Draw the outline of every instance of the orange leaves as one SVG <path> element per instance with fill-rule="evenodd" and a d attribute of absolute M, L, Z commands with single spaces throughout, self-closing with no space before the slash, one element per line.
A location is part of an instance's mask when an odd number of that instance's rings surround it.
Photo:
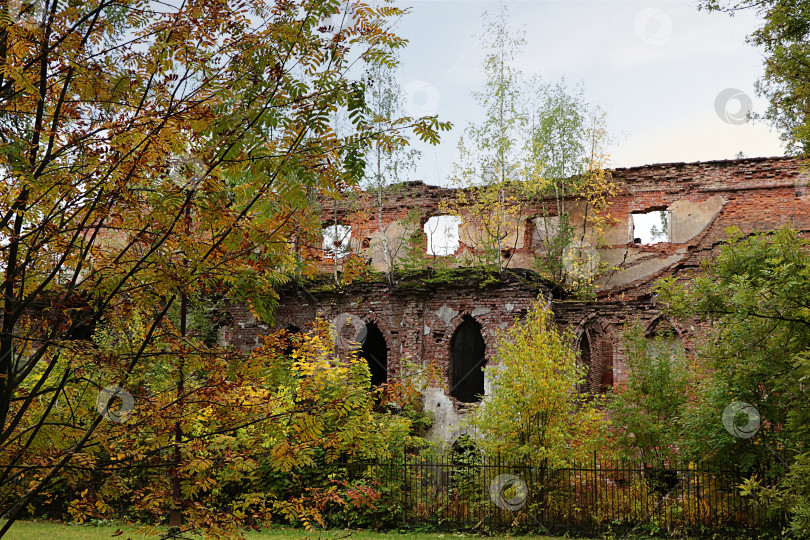
<path fill-rule="evenodd" d="M 162 4 L 131 0 L 115 11 L 105 3 L 58 3 L 42 29 L 10 25 L 0 78 L 0 170 L 4 171 L 0 208 L 4 238 L 14 238 L 14 250 L 3 248 L 4 318 L 14 333 L 0 344 L 0 477 L 19 473 L 12 462 L 30 463 L 63 479 L 79 496 L 70 508 L 77 519 L 109 512 L 124 493 L 144 512 L 162 513 L 171 501 L 164 472 L 176 432 L 180 434 L 181 474 L 189 517 L 214 528 L 222 524 L 211 510 L 221 493 L 220 477 L 231 476 L 256 485 L 258 474 L 247 455 L 256 448 L 272 449 L 282 468 L 308 462 L 319 445 L 335 455 L 347 447 L 355 453 L 376 434 L 364 434 L 371 408 L 361 372 L 334 359 L 323 335 L 314 334 L 301 344 L 295 372 L 279 351 L 246 354 L 216 346 L 218 327 L 197 310 L 181 337 L 180 297 L 194 301 L 214 293 L 249 301 L 256 312 L 270 319 L 280 284 L 311 271 L 305 247 L 320 223 L 310 208 L 320 193 L 348 188 L 358 176 L 344 148 L 360 146 L 357 136 L 337 134 L 333 112 L 346 107 L 352 119 L 361 117 L 362 95 L 344 70 L 347 59 L 368 58 L 382 61 L 403 41 L 384 29 L 401 10 L 362 5 L 337 39 L 326 38 L 315 26 L 326 10 L 319 0 L 235 2 L 207 0 Z M 113 384 L 132 394 L 135 408 L 126 424 L 111 422 L 95 409 L 98 391 Z M 0 514 L 17 498 L 33 497 L 47 476 L 21 473 L 18 486 L 0 482 Z M 21 354 L 35 359 L 18 381 L 8 376 L 10 361 Z M 254 500 L 234 516 L 266 511 Z M 47 317 L 31 319 L 25 310 L 45 305 Z M 120 491 L 92 497 L 99 482 Z M 101 473 L 131 467 L 123 481 Z M 358 264 L 348 275 L 362 278 L 366 268 Z M 74 466 L 60 465 L 72 452 Z M 69 345 L 78 336 L 87 347 Z M 24 234 L 9 234 L 16 224 Z"/>

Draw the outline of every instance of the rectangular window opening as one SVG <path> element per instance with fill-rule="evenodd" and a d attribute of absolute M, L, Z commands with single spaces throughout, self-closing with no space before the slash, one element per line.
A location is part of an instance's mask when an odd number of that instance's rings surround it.
<path fill-rule="evenodd" d="M 655 210 L 643 213 L 631 213 L 632 235 L 631 241 L 636 244 L 647 245 L 670 242 L 671 220 L 671 212 L 668 210 Z"/>
<path fill-rule="evenodd" d="M 459 227 L 463 221 L 458 216 L 446 215 L 430 217 L 425 224 L 423 229 L 427 237 L 427 245 L 426 254 L 436 256 L 446 256 L 453 255 L 460 247 Z"/>

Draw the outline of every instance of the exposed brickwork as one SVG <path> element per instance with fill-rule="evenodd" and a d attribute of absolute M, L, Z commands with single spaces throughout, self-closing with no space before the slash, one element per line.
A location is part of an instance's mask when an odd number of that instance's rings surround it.
<path fill-rule="evenodd" d="M 758 230 L 768 230 L 789 224 L 800 230 L 810 231 L 810 186 L 801 180 L 800 161 L 792 158 L 758 158 L 696 163 L 676 163 L 617 169 L 611 172 L 620 192 L 610 199 L 609 215 L 617 221 L 608 239 L 608 245 L 600 246 L 600 251 L 625 249 L 625 255 L 638 256 L 638 260 L 658 256 L 682 254 L 678 263 L 679 268 L 697 267 L 726 236 L 725 229 L 734 225 L 746 233 Z M 704 203 L 714 198 L 722 201 L 722 210 L 707 228 L 685 242 L 638 246 L 632 245 L 626 221 L 630 214 L 665 208 L 677 202 Z M 412 182 L 399 185 L 387 199 L 383 211 L 383 227 L 406 217 L 411 208 L 420 208 L 423 223 L 431 216 L 442 214 L 441 203 L 455 199 L 457 190 Z M 357 253 L 367 255 L 362 248 L 364 239 L 367 246 L 378 227 L 373 202 L 361 199 L 338 211 L 338 222 L 351 225 Z M 532 203 L 522 212 L 525 222 L 522 241 L 516 247 L 512 267 L 531 268 L 535 253 L 531 246 L 532 228 L 531 218 L 541 213 L 540 203 Z M 604 288 L 602 296 L 642 296 L 649 293 L 648 283 L 673 270 L 668 268 L 653 276 L 644 276 L 643 281 Z M 323 215 L 324 227 L 334 222 L 334 214 L 330 210 Z M 463 243 L 456 256 L 460 256 L 470 248 Z M 804 186 L 804 193 L 799 193 L 800 184 Z M 329 271 L 329 260 L 323 269 Z M 622 261 L 628 257 L 618 257 Z"/>
<path fill-rule="evenodd" d="M 343 293 L 309 293 L 301 290 L 284 294 L 277 314 L 276 329 L 292 325 L 304 329 L 318 316 L 331 320 L 344 312 L 366 322 L 375 322 L 385 337 L 388 348 L 389 377 L 396 375 L 406 361 L 424 365 L 433 361 L 441 367 L 446 393 L 450 385 L 450 343 L 455 330 L 467 314 L 481 324 L 489 358 L 497 331 L 523 315 L 538 295 L 552 304 L 558 326 L 575 328 L 578 344 L 587 330 L 593 374 L 589 383 L 592 389 L 611 379 L 622 380 L 625 370 L 625 354 L 619 335 L 628 321 L 637 319 L 651 329 L 660 317 L 651 294 L 652 283 L 660 277 L 674 275 L 686 280 L 726 239 L 726 227 L 735 226 L 747 233 L 790 225 L 806 234 L 810 231 L 810 191 L 797 159 L 775 158 L 695 163 L 662 164 L 612 171 L 620 192 L 610 200 L 610 214 L 617 221 L 598 253 L 617 268 L 602 280 L 597 301 L 587 302 L 554 299 L 552 303 L 550 289 L 517 276 L 501 284 L 482 288 L 468 279 L 457 283 L 389 288 L 381 283 L 353 286 Z M 423 220 L 442 213 L 441 202 L 455 197 L 455 190 L 414 182 L 401 185 L 387 200 L 383 212 L 384 226 L 405 218 L 412 207 L 420 207 Z M 644 245 L 633 244 L 628 227 L 629 214 L 669 208 L 681 228 L 672 232 L 679 242 Z M 227 342 L 247 348 L 255 347 L 271 327 L 253 318 L 242 305 L 228 307 L 232 323 L 222 336 Z M 366 210 L 340 209 L 338 222 L 352 226 L 353 249 L 364 255 L 363 247 L 373 248 L 371 239 L 379 227 L 370 205 L 360 203 Z M 531 218 L 539 214 L 539 206 L 535 201 L 524 214 L 526 223 L 512 266 L 528 268 L 533 259 Z M 695 328 L 672 325 L 689 351 Z M 324 226 L 334 222 L 332 210 L 323 216 Z M 457 411 L 465 407 L 447 396 Z M 469 247 L 462 245 L 460 253 Z"/>
<path fill-rule="evenodd" d="M 310 327 L 318 317 L 334 322 L 343 313 L 367 323 L 375 323 L 381 331 L 388 347 L 389 376 L 395 376 L 405 363 L 423 365 L 429 360 L 441 366 L 445 385 L 449 388 L 451 383 L 449 378 L 450 344 L 454 331 L 467 314 L 480 323 L 487 350 L 491 352 L 497 330 L 505 328 L 517 317 L 523 317 L 538 296 L 547 297 L 548 291 L 543 285 L 512 276 L 506 283 L 485 287 L 470 279 L 442 286 L 426 286 L 392 291 L 382 284 L 368 284 L 352 287 L 350 293 L 343 294 L 308 292 L 302 289 L 285 294 L 276 313 L 275 329 L 293 326 L 304 329 Z M 234 304 L 226 307 L 231 323 L 221 336 L 226 342 L 246 348 L 252 348 L 259 344 L 260 337 L 268 332 L 268 325 L 256 319 L 243 304 Z"/>

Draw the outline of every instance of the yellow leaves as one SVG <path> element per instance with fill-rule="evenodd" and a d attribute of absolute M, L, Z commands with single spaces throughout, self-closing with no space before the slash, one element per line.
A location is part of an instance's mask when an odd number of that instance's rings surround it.
<path fill-rule="evenodd" d="M 183 484 L 182 489 L 183 497 L 187 499 L 193 499 L 203 494 L 210 492 L 218 483 L 212 475 L 206 475 L 194 478 L 190 481 Z"/>
<path fill-rule="evenodd" d="M 80 493 L 78 498 L 71 500 L 68 506 L 68 512 L 76 522 L 82 523 L 89 517 L 93 515 L 93 510 L 96 505 L 87 499 L 91 496 L 89 489 L 85 489 Z"/>
<path fill-rule="evenodd" d="M 108 504 L 104 500 L 98 499 L 95 504 L 96 509 L 101 513 L 105 515 L 114 515 L 114 509 Z"/>
<path fill-rule="evenodd" d="M 263 388 L 252 385 L 239 386 L 237 390 L 237 394 L 242 404 L 248 406 L 256 406 L 265 403 L 271 395 L 268 389 Z"/>
<path fill-rule="evenodd" d="M 523 321 L 518 321 L 499 336 L 492 362 L 487 368 L 487 376 L 493 390 L 480 407 L 474 411 L 470 423 L 483 434 L 483 444 L 496 452 L 500 451 L 517 457 L 546 458 L 554 465 L 575 461 L 589 451 L 590 437 L 600 424 L 601 414 L 592 405 L 582 403 L 575 388 L 582 375 L 574 352 L 569 346 L 571 333 L 559 334 L 552 320 L 553 315 L 537 303 Z"/>
<path fill-rule="evenodd" d="M 198 457 L 185 462 L 182 469 L 184 472 L 192 474 L 199 474 L 204 472 L 208 470 L 214 465 L 212 460 L 200 457 Z"/>
<path fill-rule="evenodd" d="M 297 463 L 296 457 L 292 450 L 292 448 L 286 440 L 282 440 L 275 445 L 271 450 L 271 455 L 273 468 L 285 472 L 290 471 Z"/>

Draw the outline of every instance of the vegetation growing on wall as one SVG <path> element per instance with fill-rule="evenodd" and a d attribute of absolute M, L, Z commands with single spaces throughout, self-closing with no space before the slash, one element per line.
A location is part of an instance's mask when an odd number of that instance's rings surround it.
<path fill-rule="evenodd" d="M 551 85 L 542 82 L 537 74 L 528 80 L 514 63 L 524 44 L 523 31 L 509 26 L 507 8 L 503 6 L 496 15 L 485 15 L 486 30 L 481 39 L 487 53 L 484 64 L 486 81 L 484 89 L 473 94 L 487 116 L 481 125 L 469 125 L 459 143 L 459 158 L 455 165 L 454 182 L 461 187 L 455 201 L 445 201 L 444 208 L 465 220 L 463 240 L 467 246 L 462 263 L 502 270 L 509 266 L 522 238 L 527 218 L 533 218 L 542 253 L 538 258 L 538 268 L 543 275 L 574 290 L 590 290 L 598 268 L 588 269 L 590 252 L 601 242 L 601 234 L 610 222 L 606 197 L 615 194 L 616 189 L 606 168 L 609 160 L 606 149 L 610 141 L 606 128 L 604 112 L 586 102 L 581 88 L 571 93 L 563 82 Z M 542 212 L 538 216 L 527 215 L 527 208 L 537 202 Z M 574 226 L 576 220 L 582 221 L 582 227 Z"/>
<path fill-rule="evenodd" d="M 627 361 L 625 378 L 615 384 L 608 400 L 608 406 L 610 422 L 615 430 L 620 453 L 625 458 L 641 459 L 643 463 L 663 463 L 676 458 L 679 445 L 683 444 L 685 433 L 683 418 L 688 395 L 689 371 L 685 352 L 681 344 L 668 333 L 647 338 L 641 323 L 636 323 L 628 326 L 623 334 Z"/>

